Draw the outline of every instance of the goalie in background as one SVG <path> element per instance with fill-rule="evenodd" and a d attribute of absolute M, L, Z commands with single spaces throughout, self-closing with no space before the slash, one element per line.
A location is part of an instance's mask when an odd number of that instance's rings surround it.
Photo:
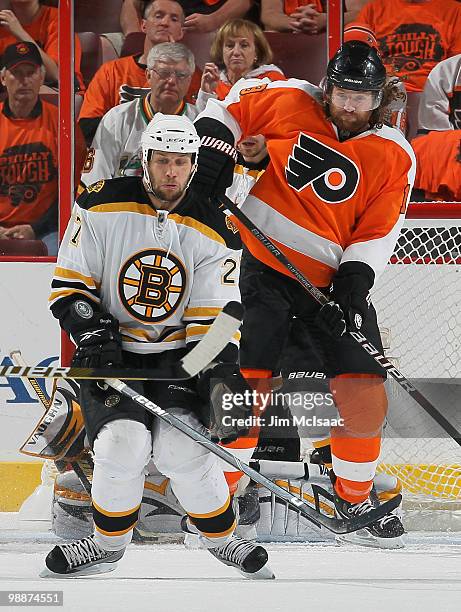
<path fill-rule="evenodd" d="M 125 177 L 99 182 L 88 187 L 78 199 L 60 249 L 50 297 L 50 310 L 77 346 L 72 365 L 79 367 L 116 367 L 153 368 L 179 360 L 204 334 L 227 301 L 239 299 L 238 278 L 240 239 L 228 226 L 222 214 L 212 209 L 188 187 L 195 171 L 200 140 L 193 125 L 187 117 L 157 114 L 142 135 L 143 177 Z M 95 532 L 91 536 L 55 547 L 45 559 L 48 571 L 69 576 L 110 571 L 123 555 L 137 521 L 143 492 L 145 469 L 151 457 L 160 473 L 170 478 L 172 490 L 188 515 L 183 526 L 188 536 L 223 563 L 238 568 L 246 577 L 273 578 L 264 548 L 234 536 L 235 520 L 233 505 L 222 466 L 215 456 L 174 428 L 154 417 L 100 381 L 81 383 L 80 399 L 87 435 L 94 454 L 92 505 Z M 239 427 L 238 419 L 247 415 L 246 408 L 232 407 L 233 427 L 223 428 L 219 404 L 210 401 L 216 385 L 234 390 L 234 383 L 241 384 L 237 365 L 238 333 L 216 359 L 198 378 L 174 384 L 164 381 L 134 382 L 132 386 L 197 430 L 205 431 L 205 424 L 218 423 L 212 434 L 223 442 L 233 440 L 248 429 Z"/>

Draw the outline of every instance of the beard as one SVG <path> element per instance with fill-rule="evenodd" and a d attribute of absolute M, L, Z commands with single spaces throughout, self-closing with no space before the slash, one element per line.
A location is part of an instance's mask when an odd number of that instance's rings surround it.
<path fill-rule="evenodd" d="M 340 131 L 344 131 L 354 133 L 365 130 L 369 125 L 369 123 L 371 112 L 355 113 L 346 113 L 342 110 L 338 111 L 330 106 L 330 117 L 332 121 Z"/>
<path fill-rule="evenodd" d="M 161 200 L 167 202 L 173 202 L 177 200 L 184 194 L 185 188 L 178 187 L 174 190 L 164 190 L 156 184 L 152 184 L 153 191 L 155 196 Z"/>

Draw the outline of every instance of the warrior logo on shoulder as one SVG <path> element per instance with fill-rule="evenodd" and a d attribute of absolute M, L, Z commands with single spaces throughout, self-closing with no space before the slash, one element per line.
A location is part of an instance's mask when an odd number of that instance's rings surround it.
<path fill-rule="evenodd" d="M 289 157 L 285 172 L 288 184 L 299 192 L 310 185 L 318 198 L 327 203 L 332 204 L 341 203 L 353 196 L 359 183 L 360 171 L 356 164 L 346 157 L 312 137 L 301 133 Z"/>
<path fill-rule="evenodd" d="M 186 273 L 184 265 L 176 256 L 162 249 L 147 249 L 130 257 L 125 263 L 120 271 L 118 285 L 121 302 L 132 317 L 143 322 L 153 323 L 165 320 L 175 312 L 179 305 L 185 289 L 186 279 Z"/>

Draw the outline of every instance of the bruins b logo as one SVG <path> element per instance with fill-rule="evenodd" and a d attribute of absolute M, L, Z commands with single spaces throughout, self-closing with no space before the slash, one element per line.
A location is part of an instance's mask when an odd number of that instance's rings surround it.
<path fill-rule="evenodd" d="M 326 203 L 334 204 L 342 202 L 350 198 L 356 191 L 360 176 L 359 170 L 355 163 L 343 155 L 308 135 L 301 133 L 289 157 L 285 172 L 288 184 L 298 192 L 310 185 L 317 196 Z"/>
<path fill-rule="evenodd" d="M 176 256 L 161 249 L 148 249 L 134 255 L 125 262 L 119 274 L 119 295 L 122 303 L 131 316 L 138 320 L 149 323 L 154 323 L 162 321 L 172 315 L 178 307 L 185 290 L 186 276 L 184 265 Z"/>

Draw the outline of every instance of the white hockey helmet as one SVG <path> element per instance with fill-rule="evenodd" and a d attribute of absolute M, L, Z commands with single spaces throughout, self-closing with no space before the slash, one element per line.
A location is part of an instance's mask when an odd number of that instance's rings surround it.
<path fill-rule="evenodd" d="M 200 139 L 194 125 L 190 119 L 183 115 L 165 115 L 157 112 L 153 118 L 147 126 L 141 137 L 142 156 L 143 178 L 148 190 L 152 192 L 152 187 L 148 170 L 148 163 L 152 151 L 158 151 L 174 153 L 187 153 L 192 154 L 192 171 L 187 186 L 189 185 L 196 170 L 197 156 L 200 145 Z"/>

